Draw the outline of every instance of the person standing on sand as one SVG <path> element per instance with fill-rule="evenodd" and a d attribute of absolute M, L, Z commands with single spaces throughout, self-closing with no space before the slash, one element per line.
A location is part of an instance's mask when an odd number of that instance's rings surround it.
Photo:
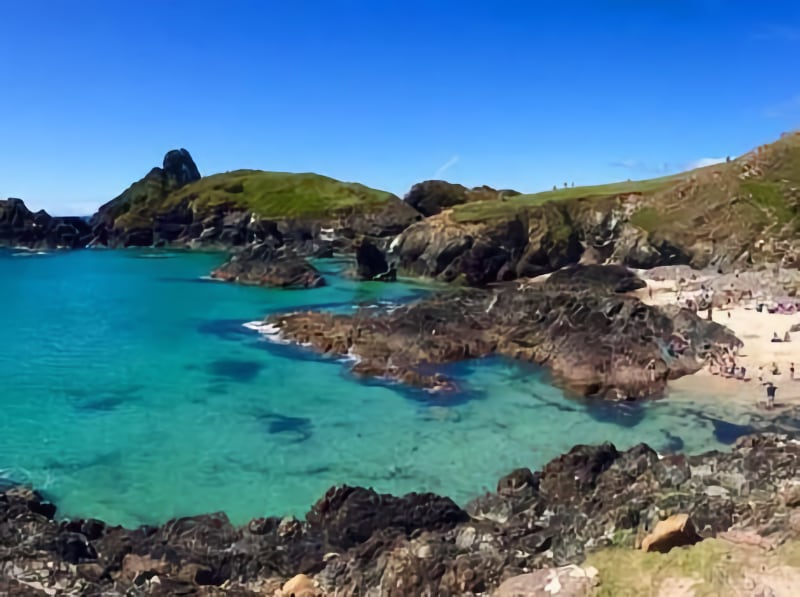
<path fill-rule="evenodd" d="M 794 380 L 795 372 L 795 367 L 793 362 L 791 363 L 790 364 L 790 379 L 793 380 Z"/>
<path fill-rule="evenodd" d="M 771 382 L 767 382 L 766 387 L 767 397 L 766 408 L 771 411 L 774 407 L 775 398 L 777 387 Z"/>
<path fill-rule="evenodd" d="M 651 359 L 647 364 L 646 368 L 649 374 L 650 381 L 651 383 L 655 382 L 656 370 L 655 359 Z"/>

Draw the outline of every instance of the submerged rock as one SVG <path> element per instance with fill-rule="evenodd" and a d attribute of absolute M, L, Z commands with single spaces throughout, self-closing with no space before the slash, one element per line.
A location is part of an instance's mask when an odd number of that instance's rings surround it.
<path fill-rule="evenodd" d="M 776 545 L 800 535 L 800 501 L 785 498 L 800 474 L 800 442 L 785 436 L 765 434 L 742 438 L 730 452 L 712 452 L 687 458 L 685 476 L 664 475 L 662 468 L 674 466 L 643 444 L 622 452 L 612 445 L 578 446 L 533 473 L 523 468 L 501 479 L 499 492 L 479 497 L 463 509 L 447 498 L 431 494 L 413 494 L 397 497 L 358 487 L 333 487 L 311 509 L 304 520 L 263 518 L 235 528 L 222 513 L 174 519 L 159 527 L 143 527 L 133 530 L 80 521 L 57 522 L 39 493 L 14 487 L 0 494 L 0 591 L 29 595 L 39 587 L 63 594 L 216 594 L 245 595 L 274 594 L 277 589 L 298 595 L 338 594 L 352 596 L 382 592 L 388 595 L 540 594 L 542 587 L 590 588 L 597 583 L 597 572 L 589 566 L 579 567 L 588 553 L 609 547 L 633 552 L 637 540 L 677 513 L 697 522 L 698 538 L 747 536 L 750 544 Z M 727 495 L 708 491 L 711 487 L 727 487 Z"/>

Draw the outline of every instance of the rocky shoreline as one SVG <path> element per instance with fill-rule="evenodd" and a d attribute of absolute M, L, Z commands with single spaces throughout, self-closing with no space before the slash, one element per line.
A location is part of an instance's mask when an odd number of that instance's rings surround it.
<path fill-rule="evenodd" d="M 730 452 L 660 456 L 644 444 L 620 452 L 613 445 L 577 446 L 536 472 L 519 468 L 499 480 L 496 490 L 462 507 L 435 494 L 381 495 L 370 489 L 346 486 L 331 488 L 302 519 L 259 518 L 238 529 L 221 513 L 175 519 L 159 527 L 132 529 L 108 526 L 97 520 L 57 520 L 56 508 L 35 491 L 15 486 L 0 493 L 0 593 L 10 595 L 82 594 L 87 595 L 358 595 L 538 595 L 534 588 L 566 566 L 581 564 L 588 555 L 603 549 L 632 550 L 643 544 L 649 550 L 663 551 L 714 537 L 775 547 L 800 535 L 800 441 L 784 435 L 763 433 L 740 438 Z M 586 594 L 603 581 L 604 569 L 581 576 L 577 590 L 560 594 Z M 665 521 L 683 521 L 679 528 L 666 529 Z M 289 591 L 280 592 L 291 578 Z"/>
<path fill-rule="evenodd" d="M 620 400 L 627 400 L 660 396 L 669 380 L 698 371 L 710 354 L 734 350 L 742 343 L 723 326 L 707 321 L 686 309 L 650 307 L 627 293 L 645 284 L 625 267 L 589 265 L 564 269 L 542 282 L 525 285 L 508 284 L 486 289 L 461 289 L 439 293 L 415 303 L 387 311 L 364 310 L 351 315 L 311 312 L 272 315 L 266 319 L 271 331 L 278 330 L 283 338 L 327 355 L 356 357 L 353 372 L 362 376 L 385 378 L 429 389 L 452 390 L 456 385 L 440 371 L 443 365 L 457 361 L 498 355 L 547 367 L 558 384 L 574 394 Z"/>

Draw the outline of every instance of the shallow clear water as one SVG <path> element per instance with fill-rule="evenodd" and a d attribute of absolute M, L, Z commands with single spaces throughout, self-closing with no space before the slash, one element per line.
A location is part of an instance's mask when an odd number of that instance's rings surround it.
<path fill-rule="evenodd" d="M 222 260 L 219 255 L 92 251 L 26 256 L 0 250 L 0 475 L 41 488 L 58 504 L 62 515 L 95 517 L 126 525 L 162 522 L 171 517 L 224 509 L 237 524 L 259 515 L 301 514 L 333 484 L 361 484 L 394 494 L 423 489 L 447 494 L 462 503 L 495 484 L 498 477 L 517 466 L 537 467 L 575 444 L 609 440 L 624 448 L 644 440 L 659 449 L 697 451 L 721 447 L 740 430 L 700 413 L 700 404 L 687 397 L 636 407 L 569 401 L 540 372 L 497 360 L 461 364 L 450 369 L 470 388 L 461 396 L 444 398 L 395 386 L 362 383 L 350 377 L 344 364 L 315 357 L 301 349 L 269 343 L 241 325 L 271 312 L 307 308 L 351 310 L 354 304 L 409 300 L 426 290 L 406 284 L 355 283 L 335 275 L 341 264 L 327 261 L 329 287 L 305 291 L 281 291 L 237 286 L 200 279 Z"/>

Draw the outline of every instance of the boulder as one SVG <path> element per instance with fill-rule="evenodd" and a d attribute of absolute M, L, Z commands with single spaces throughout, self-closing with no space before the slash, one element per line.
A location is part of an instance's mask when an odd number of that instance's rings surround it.
<path fill-rule="evenodd" d="M 514 190 L 496 190 L 487 186 L 477 187 L 470 189 L 459 184 L 455 184 L 440 180 L 428 180 L 414 185 L 404 198 L 406 202 L 426 217 L 434 215 L 454 206 L 476 201 L 493 201 L 520 195 Z"/>
<path fill-rule="evenodd" d="M 320 593 L 315 583 L 311 578 L 304 574 L 299 574 L 287 581 L 281 588 L 281 597 L 318 597 Z"/>
<path fill-rule="evenodd" d="M 222 265 L 211 273 L 211 277 L 221 280 L 246 284 L 291 289 L 302 289 L 322 287 L 325 283 L 324 279 L 314 267 L 303 257 L 281 251 L 268 243 L 252 245 L 233 255 Z"/>
<path fill-rule="evenodd" d="M 658 522 L 652 532 L 643 539 L 641 549 L 646 552 L 658 552 L 665 553 L 676 547 L 692 545 L 702 540 L 698 534 L 688 514 L 680 513 Z"/>

